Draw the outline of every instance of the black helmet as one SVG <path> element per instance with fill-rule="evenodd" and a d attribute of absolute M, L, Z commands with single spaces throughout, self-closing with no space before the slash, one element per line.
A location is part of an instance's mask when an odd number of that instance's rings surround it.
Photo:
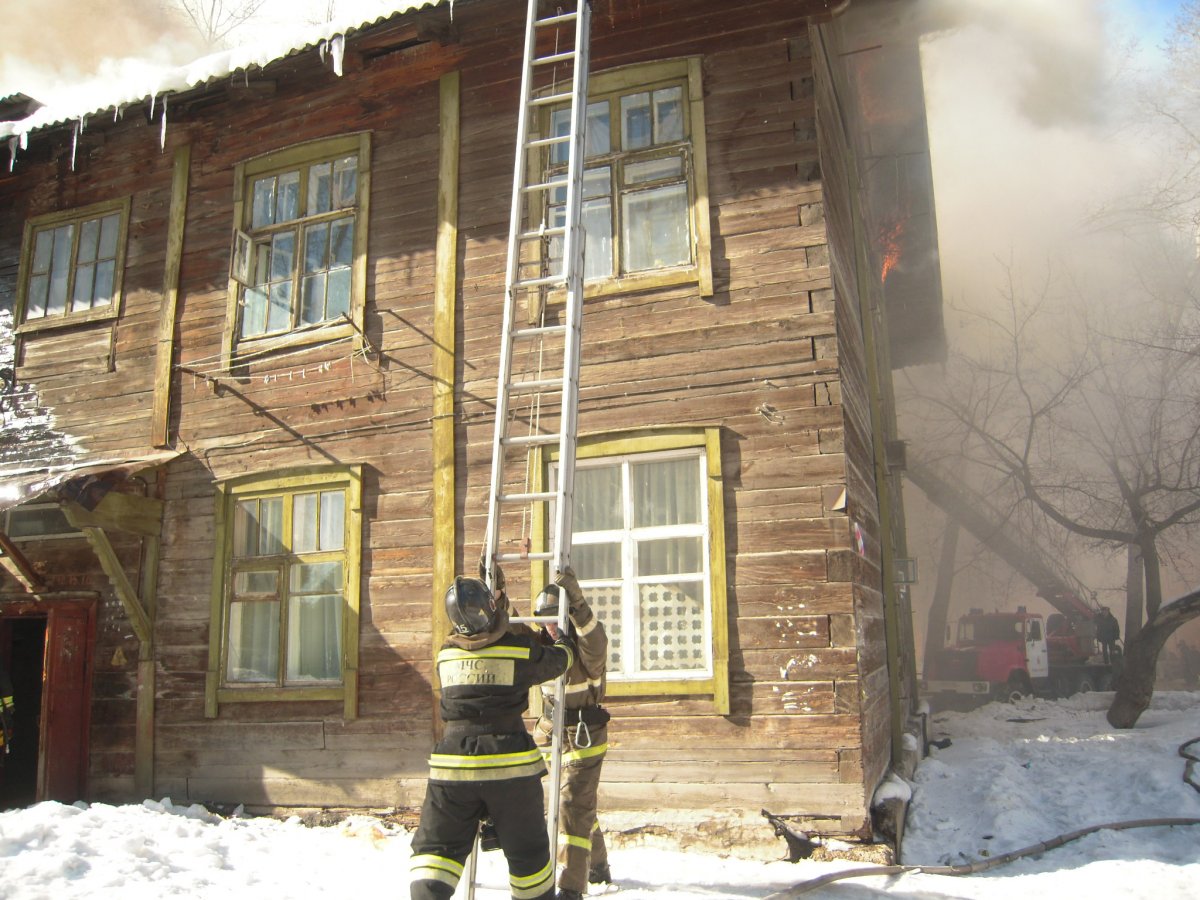
<path fill-rule="evenodd" d="M 553 583 L 546 586 L 536 598 L 534 614 L 538 616 L 558 615 L 560 604 L 560 590 L 558 585 Z"/>
<path fill-rule="evenodd" d="M 496 623 L 498 608 L 496 598 L 484 582 L 479 579 L 459 576 L 447 590 L 445 596 L 445 606 L 448 617 L 455 631 L 460 635 L 473 636 L 490 631 Z"/>

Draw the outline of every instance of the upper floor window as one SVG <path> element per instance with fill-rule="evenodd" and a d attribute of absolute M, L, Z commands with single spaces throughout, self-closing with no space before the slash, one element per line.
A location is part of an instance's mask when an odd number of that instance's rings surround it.
<path fill-rule="evenodd" d="M 365 280 L 366 216 L 370 142 L 365 134 L 314 142 L 278 152 L 240 165 L 236 174 L 238 192 L 235 208 L 238 230 L 233 253 L 231 295 L 238 301 L 231 311 L 230 346 L 233 355 L 273 346 L 334 337 L 326 329 L 348 334 L 361 324 Z"/>
<path fill-rule="evenodd" d="M 212 624 L 219 640 L 212 649 L 220 671 L 212 671 L 219 701 L 246 699 L 353 699 L 352 673 L 356 670 L 360 534 L 359 517 L 360 479 L 355 467 L 334 467 L 276 477 L 243 479 L 222 489 L 218 501 L 218 578 L 220 588 L 219 619 Z"/>
<path fill-rule="evenodd" d="M 120 299 L 130 204 L 128 198 L 30 219 L 26 226 L 18 302 L 19 310 L 19 330 L 29 330 L 117 316 Z"/>
<path fill-rule="evenodd" d="M 703 295 L 712 294 L 704 122 L 699 60 L 687 59 L 630 67 L 591 76 L 585 131 L 586 156 L 581 217 L 585 235 L 585 280 L 590 294 L 692 281 L 699 281 Z M 566 188 L 558 188 L 549 195 L 546 224 L 553 228 L 565 224 Z M 562 177 L 566 173 L 568 147 L 559 143 L 547 151 L 548 178 Z M 569 133 L 569 106 L 550 109 L 543 127 L 554 136 Z M 547 269 L 553 273 L 562 271 L 562 239 L 553 237 L 546 246 Z"/>

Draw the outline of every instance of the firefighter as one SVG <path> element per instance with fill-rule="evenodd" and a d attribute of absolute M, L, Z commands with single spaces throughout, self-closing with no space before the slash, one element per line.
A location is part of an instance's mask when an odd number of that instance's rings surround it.
<path fill-rule="evenodd" d="M 14 729 L 15 707 L 13 694 L 14 690 L 5 661 L 0 658 L 0 769 L 4 763 L 4 757 L 11 752 L 11 741 Z"/>
<path fill-rule="evenodd" d="M 1120 624 L 1107 607 L 1101 607 L 1095 619 L 1096 639 L 1101 645 L 1104 664 L 1111 664 L 1115 653 L 1115 646 L 1120 636 Z"/>
<path fill-rule="evenodd" d="M 413 838 L 410 889 L 412 900 L 448 900 L 454 893 L 482 821 L 490 818 L 508 863 L 513 900 L 551 900 L 554 895 L 554 868 L 550 859 L 541 780 L 547 769 L 522 717 L 531 687 L 557 677 L 570 667 L 576 654 L 565 636 L 548 645 L 526 626 L 511 627 L 503 577 L 497 568 L 495 594 L 479 579 L 458 576 L 445 593 L 445 608 L 453 630 L 436 657 L 442 691 L 440 708 L 445 730 L 430 759 L 430 773 L 419 826 Z"/>
<path fill-rule="evenodd" d="M 605 691 L 608 642 L 605 630 L 588 605 L 574 573 L 566 567 L 556 583 L 547 587 L 538 598 L 536 616 L 556 615 L 560 607 L 560 584 L 568 599 L 568 636 L 577 646 L 578 654 L 567 674 L 563 715 L 563 766 L 561 790 L 559 862 L 564 865 L 559 877 L 558 900 L 581 900 L 589 883 L 611 883 L 605 843 L 597 819 L 597 792 L 607 745 L 608 712 L 601 706 Z M 535 729 L 535 740 L 547 751 L 552 741 L 553 689 L 543 684 L 543 712 Z M 552 638 L 559 637 L 556 625 L 545 626 Z"/>

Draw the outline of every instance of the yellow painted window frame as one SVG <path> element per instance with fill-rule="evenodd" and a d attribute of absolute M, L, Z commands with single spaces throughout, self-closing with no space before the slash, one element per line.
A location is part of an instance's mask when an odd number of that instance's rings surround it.
<path fill-rule="evenodd" d="M 686 81 L 686 121 L 691 149 L 692 173 L 688 179 L 694 262 L 688 266 L 615 275 L 585 283 L 584 298 L 606 296 L 697 283 L 701 297 L 713 296 L 712 249 L 707 156 L 701 58 L 695 56 L 654 62 L 634 64 L 589 75 L 589 97 L 599 97 L 652 87 L 666 81 Z M 543 132 L 549 134 L 551 110 L 546 109 L 540 126 Z M 563 302 L 559 292 L 548 299 Z M 535 222 L 541 215 L 540 208 L 531 217 Z M 613 195 L 614 214 L 619 198 Z M 619 243 L 621 235 L 613 234 L 614 243 Z"/>
<path fill-rule="evenodd" d="M 717 714 L 730 715 L 727 579 L 723 478 L 721 462 L 720 426 L 712 425 L 645 427 L 578 437 L 576 451 L 576 460 L 624 456 L 681 449 L 702 449 L 705 455 L 707 476 L 706 495 L 709 526 L 709 562 L 712 623 L 712 676 L 705 678 L 607 682 L 607 696 L 712 696 Z M 538 483 L 532 490 L 543 491 L 549 483 L 549 467 L 557 458 L 557 449 L 540 448 L 533 467 Z M 537 504 L 532 523 L 532 545 L 545 551 L 547 547 L 546 504 Z M 548 576 L 545 562 L 534 562 L 531 569 L 532 596 L 536 596 L 546 582 Z"/>
<path fill-rule="evenodd" d="M 110 320 L 119 317 L 123 298 L 123 281 L 131 205 L 131 198 L 127 196 L 82 207 L 32 217 L 25 222 L 18 278 L 14 320 L 17 324 L 15 330 L 18 335 L 93 322 Z M 50 317 L 45 317 L 25 322 L 29 283 L 33 261 L 34 239 L 37 232 L 71 222 L 78 224 L 87 220 L 102 217 L 113 213 L 120 213 L 120 220 L 114 269 L 114 282 L 111 302 L 102 308 Z M 73 292 L 76 261 L 71 258 L 71 274 L 67 289 L 68 298 Z"/>
<path fill-rule="evenodd" d="M 362 474 L 360 464 L 291 469 L 266 475 L 246 475 L 218 484 L 216 491 L 215 547 L 210 612 L 209 648 L 205 695 L 205 715 L 211 718 L 217 716 L 220 704 L 242 702 L 342 700 L 344 719 L 357 718 L 359 635 L 362 542 Z M 228 685 L 223 682 L 233 550 L 233 512 L 236 501 L 250 496 L 269 497 L 340 488 L 345 490 L 346 541 L 345 554 L 346 578 L 342 625 L 341 684 L 298 687 Z"/>
<path fill-rule="evenodd" d="M 371 186 L 371 132 L 360 132 L 333 138 L 319 139 L 281 149 L 237 164 L 234 169 L 234 236 L 230 247 L 231 259 L 236 247 L 236 233 L 248 230 L 250 210 L 247 199 L 250 183 L 255 178 L 300 167 L 351 153 L 357 154 L 357 191 L 349 321 L 342 324 L 321 323 L 302 327 L 285 334 L 246 339 L 239 336 L 243 287 L 235 278 L 231 267 L 228 283 L 228 302 L 223 341 L 223 360 L 226 368 L 255 356 L 280 349 L 324 343 L 343 338 L 354 338 L 357 350 L 363 350 L 364 316 L 366 300 L 368 229 Z"/>

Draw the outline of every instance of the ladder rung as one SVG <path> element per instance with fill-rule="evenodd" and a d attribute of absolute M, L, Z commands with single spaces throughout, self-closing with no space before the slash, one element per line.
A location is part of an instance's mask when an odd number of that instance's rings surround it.
<path fill-rule="evenodd" d="M 503 503 L 551 502 L 557 499 L 557 494 L 551 491 L 549 492 L 531 492 L 507 494 L 503 494 L 498 497 L 498 500 Z"/>
<path fill-rule="evenodd" d="M 509 392 L 518 394 L 541 391 L 548 389 L 560 389 L 565 381 L 561 378 L 555 378 L 551 379 L 525 380 L 521 381 L 511 382 L 507 385 Z"/>
<path fill-rule="evenodd" d="M 525 279 L 520 279 L 513 283 L 515 288 L 526 288 L 550 285 L 560 285 L 565 286 L 566 280 L 565 275 L 558 275 L 540 276 L 535 278 Z"/>
<path fill-rule="evenodd" d="M 554 554 L 547 552 L 528 553 L 510 552 L 499 552 L 494 555 L 494 559 L 499 562 L 532 561 L 548 561 L 552 559 Z"/>
<path fill-rule="evenodd" d="M 553 54 L 549 56 L 531 59 L 530 61 L 532 65 L 545 65 L 574 59 L 577 55 L 574 50 L 570 50 L 561 53 Z"/>
<path fill-rule="evenodd" d="M 570 134 L 536 139 L 527 142 L 526 147 L 531 149 L 544 146 L 567 143 L 571 138 Z"/>
<path fill-rule="evenodd" d="M 518 435 L 502 438 L 502 443 L 511 446 L 539 446 L 559 443 L 560 439 L 560 434 L 555 434 L 548 433 L 544 434 Z"/>
<path fill-rule="evenodd" d="M 555 226 L 551 227 L 546 227 L 536 231 L 528 231 L 521 233 L 520 240 L 529 240 L 540 239 L 566 235 L 566 230 L 565 226 Z"/>
<path fill-rule="evenodd" d="M 558 616 L 510 616 L 509 621 L 512 623 L 558 624 Z M 513 601 L 510 600 L 510 606 Z M 517 601 L 519 603 L 526 601 Z"/>
<path fill-rule="evenodd" d="M 568 101 L 572 100 L 573 94 L 568 92 L 548 95 L 532 98 L 529 102 L 530 105 L 535 106 L 549 105 Z"/>
<path fill-rule="evenodd" d="M 549 325 L 547 326 L 538 326 L 521 329 L 514 329 L 512 332 L 512 338 L 531 338 L 561 334 L 565 333 L 566 329 L 566 325 Z"/>
<path fill-rule="evenodd" d="M 569 184 L 569 179 L 553 179 L 549 181 L 526 185 L 522 189 L 526 193 L 538 191 L 549 190 L 559 188 L 566 188 Z"/>
<path fill-rule="evenodd" d="M 555 25 L 570 21 L 574 21 L 578 16 L 578 11 L 572 11 L 570 12 L 562 13 L 539 20 L 535 20 L 535 26 L 540 27 Z"/>

